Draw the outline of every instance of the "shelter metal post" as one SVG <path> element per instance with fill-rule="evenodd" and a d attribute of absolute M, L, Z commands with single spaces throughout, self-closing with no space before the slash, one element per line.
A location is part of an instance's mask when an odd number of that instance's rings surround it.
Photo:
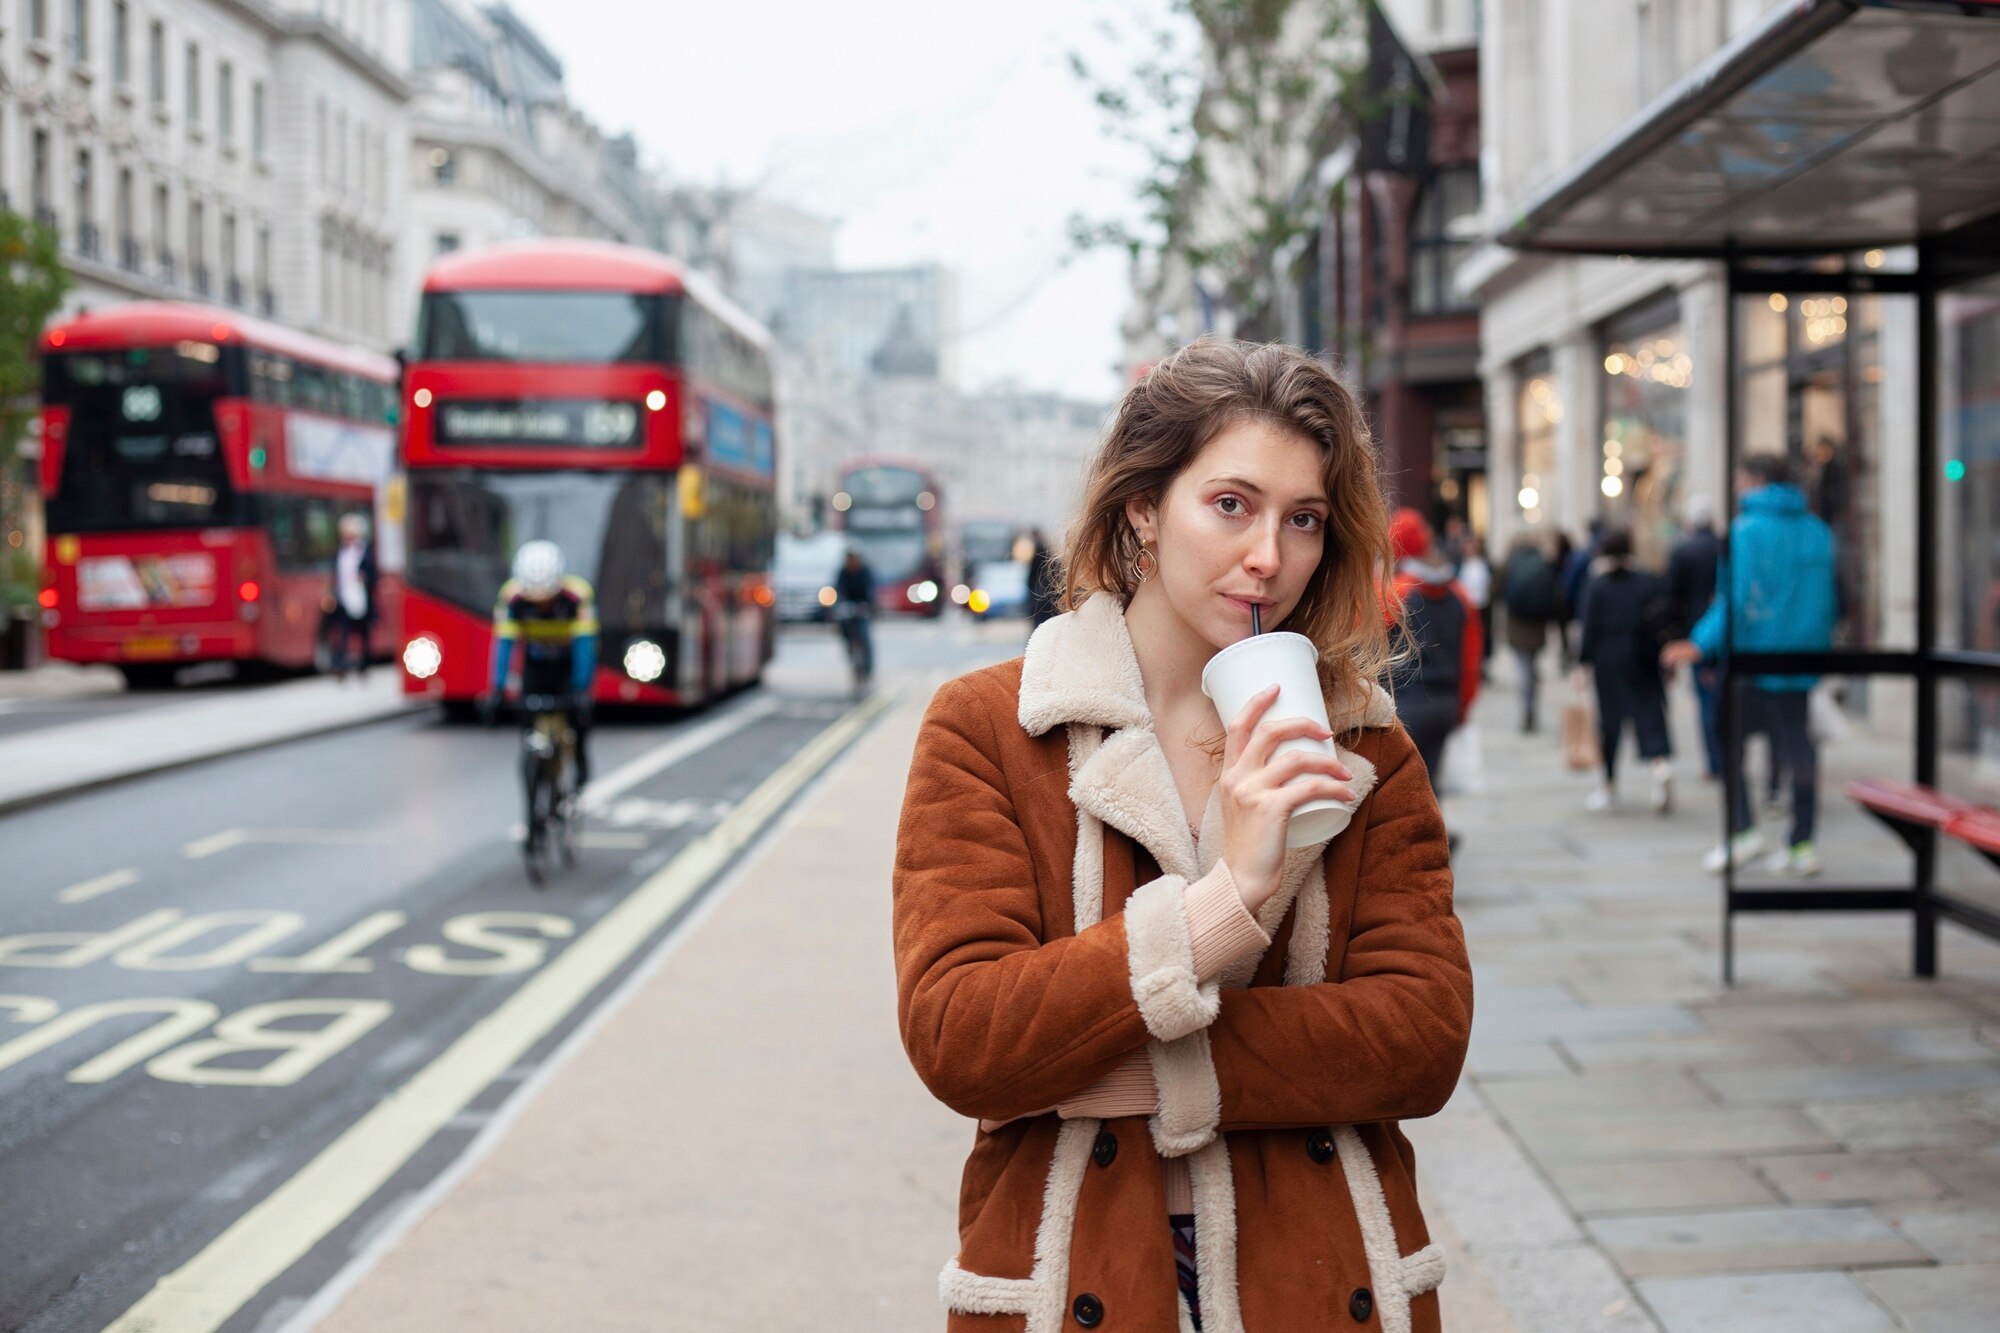
<path fill-rule="evenodd" d="M 1733 758 L 1739 751 L 1740 710 L 1732 660 L 1732 614 L 1722 617 L 1722 658 L 1718 665 L 1719 725 L 1724 754 L 1721 822 L 1724 863 L 1722 873 L 1721 974 L 1724 986 L 1734 985 L 1734 947 L 1733 924 L 1736 868 L 1732 853 L 1732 816 L 1742 775 Z M 1738 309 L 1739 273 L 1733 253 L 1724 259 L 1724 370 L 1723 401 L 1724 421 L 1723 548 L 1725 564 L 1729 556 L 1727 535 L 1732 528 L 1736 496 L 1735 476 L 1740 448 L 1739 396 L 1738 375 L 1740 354 Z"/>
<path fill-rule="evenodd" d="M 1917 250 L 1916 339 L 1917 593 L 1915 782 L 1935 787 L 1938 776 L 1938 713 L 1939 677 L 1936 669 L 1939 503 L 1938 284 L 1926 245 Z M 1927 828 L 1916 842 L 1913 893 L 1913 973 L 1922 978 L 1936 977 L 1938 916 L 1935 892 L 1938 834 Z"/>

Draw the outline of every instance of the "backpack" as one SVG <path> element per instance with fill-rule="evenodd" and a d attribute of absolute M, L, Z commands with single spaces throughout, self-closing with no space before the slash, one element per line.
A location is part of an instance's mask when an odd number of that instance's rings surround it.
<path fill-rule="evenodd" d="M 1555 570 L 1545 558 L 1530 554 L 1517 559 L 1508 570 L 1503 598 L 1508 613 L 1522 620 L 1549 622 L 1559 618 L 1561 610 L 1561 595 Z"/>

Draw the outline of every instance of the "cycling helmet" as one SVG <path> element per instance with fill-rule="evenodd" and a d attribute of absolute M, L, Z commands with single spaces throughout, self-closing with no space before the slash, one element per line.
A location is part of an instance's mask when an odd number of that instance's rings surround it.
<path fill-rule="evenodd" d="M 535 540 L 524 543 L 517 552 L 512 569 L 513 577 L 525 594 L 537 599 L 550 597 L 560 590 L 565 572 L 564 558 L 559 546 L 547 540 Z"/>

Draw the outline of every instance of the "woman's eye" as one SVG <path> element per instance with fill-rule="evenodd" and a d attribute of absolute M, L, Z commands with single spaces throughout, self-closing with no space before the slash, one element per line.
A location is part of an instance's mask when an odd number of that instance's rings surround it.
<path fill-rule="evenodd" d="M 1296 524 L 1302 531 L 1313 532 L 1320 531 L 1324 525 L 1324 519 L 1319 515 L 1312 513 L 1302 513 L 1294 516 Z"/>
<path fill-rule="evenodd" d="M 1234 516 L 1243 512 L 1242 502 L 1239 498 L 1232 495 L 1225 495 L 1217 499 L 1215 503 L 1219 510 L 1226 515 Z"/>

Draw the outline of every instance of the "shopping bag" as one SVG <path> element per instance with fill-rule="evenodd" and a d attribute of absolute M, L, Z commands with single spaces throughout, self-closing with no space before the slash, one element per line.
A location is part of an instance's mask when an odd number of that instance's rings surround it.
<path fill-rule="evenodd" d="M 1566 766 L 1573 771 L 1586 771 L 1599 767 L 1601 760 L 1595 700 L 1587 674 L 1578 668 L 1571 672 L 1566 696 L 1561 715 L 1561 749 Z"/>
<path fill-rule="evenodd" d="M 1439 794 L 1478 795 L 1485 791 L 1482 745 L 1478 728 L 1469 723 L 1451 733 L 1444 748 L 1441 761 L 1443 779 Z"/>
<path fill-rule="evenodd" d="M 1817 746 L 1824 746 L 1844 741 L 1849 733 L 1849 724 L 1841 707 L 1836 689 L 1832 681 L 1823 679 L 1811 689 L 1808 701 L 1808 735 Z"/>

